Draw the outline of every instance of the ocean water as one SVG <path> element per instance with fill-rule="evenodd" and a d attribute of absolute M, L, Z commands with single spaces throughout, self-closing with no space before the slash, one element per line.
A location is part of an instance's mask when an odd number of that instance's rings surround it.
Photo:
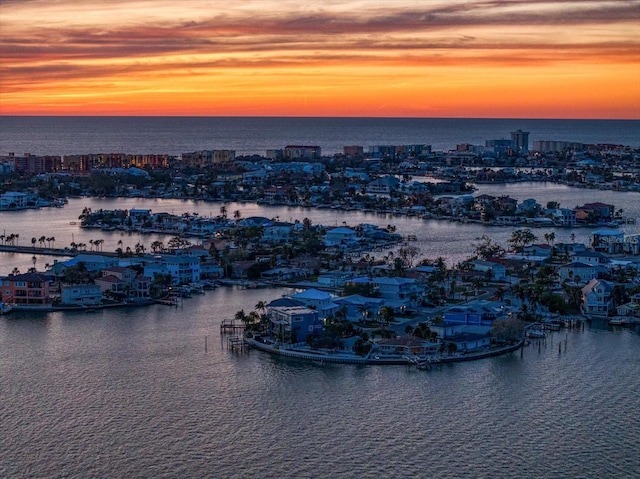
<path fill-rule="evenodd" d="M 345 145 L 418 144 L 429 144 L 437 151 L 453 149 L 460 143 L 484 145 L 486 140 L 510 138 L 510 132 L 519 129 L 530 132 L 530 143 L 537 140 L 556 140 L 589 143 L 609 143 L 640 147 L 640 121 L 626 120 L 550 120 L 528 119 L 420 119 L 356 118 L 180 117 L 12 117 L 0 116 L 0 155 L 29 153 L 43 155 L 58 155 L 92 153 L 160 153 L 175 154 L 205 149 L 233 149 L 237 155 L 264 154 L 267 149 L 278 149 L 290 144 L 319 145 L 325 154 L 340 153 Z"/>

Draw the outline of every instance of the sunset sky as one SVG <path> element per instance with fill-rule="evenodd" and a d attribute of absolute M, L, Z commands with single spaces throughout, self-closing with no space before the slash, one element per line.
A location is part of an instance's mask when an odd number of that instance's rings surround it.
<path fill-rule="evenodd" d="M 640 1 L 504 0 L 332 0 L 328 1 L 278 0 L 171 1 L 157 0 L 0 0 L 0 115 L 117 115 L 463 117 L 564 118 L 640 118 Z"/>

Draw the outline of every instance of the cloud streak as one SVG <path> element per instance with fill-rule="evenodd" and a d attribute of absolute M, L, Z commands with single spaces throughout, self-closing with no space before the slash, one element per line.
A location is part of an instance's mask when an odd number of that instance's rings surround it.
<path fill-rule="evenodd" d="M 486 69 L 547 68 L 555 76 L 564 67 L 584 66 L 617 65 L 637 74 L 640 63 L 640 0 L 619 1 L 533 0 L 424 1 L 419 3 L 400 0 L 392 3 L 373 0 L 322 2 L 310 6 L 306 2 L 290 0 L 275 2 L 264 0 L 227 2 L 193 1 L 187 5 L 155 0 L 73 2 L 69 0 L 4 0 L 0 6 L 3 25 L 0 31 L 0 93 L 12 103 L 11 94 L 64 89 L 64 83 L 114 85 L 124 81 L 146 82 L 159 75 L 171 80 L 188 76 L 233 80 L 231 71 L 286 72 L 303 77 L 311 70 L 335 73 L 340 67 L 347 79 L 353 69 L 374 71 L 385 68 L 468 68 L 469 73 L 482 74 Z"/>

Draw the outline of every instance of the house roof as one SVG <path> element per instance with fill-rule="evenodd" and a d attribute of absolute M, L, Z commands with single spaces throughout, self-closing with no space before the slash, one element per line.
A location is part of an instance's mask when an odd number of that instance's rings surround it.
<path fill-rule="evenodd" d="M 4 277 L 10 281 L 38 282 L 45 282 L 50 281 L 51 277 L 47 275 L 39 273 L 23 273 L 25 274 L 11 275 Z"/>
<path fill-rule="evenodd" d="M 314 288 L 311 288 L 306 290 L 292 295 L 292 299 L 297 299 L 320 300 L 325 300 L 331 298 L 330 294 L 326 292 L 318 290 Z"/>
<path fill-rule="evenodd" d="M 604 287 L 606 291 L 610 292 L 613 288 L 613 283 L 605 280 L 597 279 L 593 279 L 583 287 L 581 291 L 584 295 L 591 293 L 594 289 L 600 285 Z"/>
<path fill-rule="evenodd" d="M 345 227 L 337 227 L 327 231 L 327 234 L 354 234 L 356 233 L 353 229 Z"/>
<path fill-rule="evenodd" d="M 270 308 L 275 307 L 286 307 L 301 306 L 302 304 L 301 302 L 293 300 L 289 298 L 285 297 L 281 297 L 268 303 L 266 306 Z"/>

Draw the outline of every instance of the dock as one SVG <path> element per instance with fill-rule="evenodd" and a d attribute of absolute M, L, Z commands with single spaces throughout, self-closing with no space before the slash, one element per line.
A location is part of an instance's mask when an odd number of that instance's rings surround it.
<path fill-rule="evenodd" d="M 220 334 L 235 334 L 241 331 L 244 331 L 245 326 L 241 323 L 238 324 L 235 320 L 231 319 L 224 319 L 220 325 Z"/>
<path fill-rule="evenodd" d="M 241 336 L 234 335 L 227 338 L 227 348 L 232 351 L 244 352 L 248 352 L 249 348 L 249 342 Z"/>

